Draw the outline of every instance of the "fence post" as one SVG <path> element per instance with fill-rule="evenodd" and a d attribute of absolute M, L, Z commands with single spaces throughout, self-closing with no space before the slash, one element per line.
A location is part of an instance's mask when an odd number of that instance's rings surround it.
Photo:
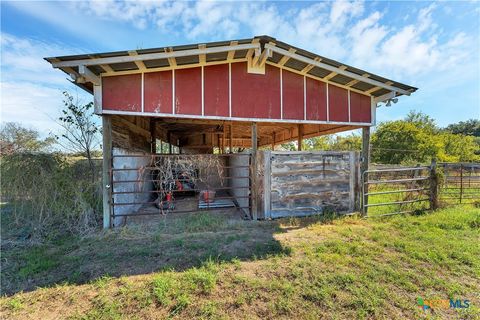
<path fill-rule="evenodd" d="M 463 163 L 461 163 L 460 166 L 460 196 L 459 201 L 460 199 L 460 204 L 462 203 L 463 193 Z"/>
<path fill-rule="evenodd" d="M 438 178 L 436 169 L 437 165 L 435 159 L 433 159 L 431 163 L 430 170 L 430 209 L 435 211 L 438 207 Z"/>
<path fill-rule="evenodd" d="M 368 213 L 368 207 L 365 205 L 368 205 L 368 194 L 366 197 L 365 195 L 368 191 L 368 171 L 370 159 L 370 127 L 362 127 L 362 141 L 361 160 L 360 169 L 362 186 L 361 187 L 362 193 L 361 202 L 362 210 L 362 214 L 366 216 Z"/>

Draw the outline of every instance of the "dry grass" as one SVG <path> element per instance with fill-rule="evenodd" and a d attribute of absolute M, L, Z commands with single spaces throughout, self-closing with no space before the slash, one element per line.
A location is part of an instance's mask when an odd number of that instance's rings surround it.
<path fill-rule="evenodd" d="M 326 222 L 316 218 L 258 222 L 242 221 L 232 216 L 208 213 L 186 216 L 170 222 L 147 226 L 139 225 L 99 234 L 86 239 L 70 238 L 57 243 L 2 249 L 2 284 L 4 292 L 10 294 L 1 299 L 1 310 L 3 317 L 21 319 L 122 319 L 186 318 L 211 319 L 273 319 L 282 318 L 315 319 L 320 318 L 343 319 L 359 318 L 390 319 L 431 317 L 473 319 L 480 317 L 480 231 L 480 209 L 468 205 L 419 216 L 403 216 L 368 220 L 352 217 Z M 470 299 L 472 307 L 462 310 L 446 309 L 423 312 L 417 305 L 417 297 L 428 299 Z"/>

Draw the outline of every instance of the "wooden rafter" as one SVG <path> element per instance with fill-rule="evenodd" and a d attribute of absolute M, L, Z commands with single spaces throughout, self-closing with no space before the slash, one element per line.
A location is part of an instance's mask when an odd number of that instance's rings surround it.
<path fill-rule="evenodd" d="M 336 76 L 337 74 L 338 76 L 338 72 L 334 71 L 335 72 L 332 72 L 323 78 L 323 79 L 327 81 Z M 343 66 L 343 65 L 338 68 L 341 70 L 346 70 L 347 68 L 347 66 Z"/>
<path fill-rule="evenodd" d="M 206 54 L 204 53 L 200 54 L 199 55 L 199 62 L 202 66 L 203 65 L 206 63 Z M 206 45 L 204 44 L 200 44 L 199 46 L 198 44 L 198 48 L 202 50 L 206 48 Z"/>
<path fill-rule="evenodd" d="M 134 61 L 134 62 L 138 68 L 138 69 L 142 71 L 146 70 L 146 67 L 143 61 Z M 127 51 L 130 56 L 137 56 L 138 54 L 136 50 Z"/>

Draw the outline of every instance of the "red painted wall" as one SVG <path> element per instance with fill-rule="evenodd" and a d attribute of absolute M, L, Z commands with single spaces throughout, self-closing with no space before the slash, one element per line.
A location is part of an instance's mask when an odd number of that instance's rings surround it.
<path fill-rule="evenodd" d="M 282 72 L 282 82 L 283 90 L 282 94 L 283 98 L 283 119 L 289 119 L 304 120 L 304 77 L 298 74 L 284 70 Z"/>
<path fill-rule="evenodd" d="M 304 76 L 286 70 L 282 70 L 282 93 L 280 89 L 280 69 L 271 65 L 265 65 L 265 75 L 248 73 L 246 62 L 231 63 L 231 88 L 229 88 L 229 64 L 223 64 L 204 67 L 204 116 L 229 117 L 231 107 L 231 116 L 235 118 L 255 118 L 281 120 L 281 97 L 283 102 L 283 120 L 304 120 L 304 98 L 306 102 L 306 121 L 327 121 L 327 85 L 323 82 L 307 77 L 305 81 L 306 88 L 304 97 Z M 171 71 L 144 73 L 144 112 L 153 113 L 172 114 L 172 90 L 175 91 L 175 114 L 202 117 L 202 75 L 200 67 L 174 70 L 174 78 Z M 102 77 L 103 105 L 104 110 L 141 112 L 141 74 Z M 349 122 L 348 90 L 328 84 L 329 122 Z M 350 92 L 350 123 L 371 123 L 371 98 L 362 94 Z M 231 106 L 229 106 L 229 89 L 231 90 Z M 173 78 L 175 83 L 174 90 L 172 86 Z"/>
<path fill-rule="evenodd" d="M 196 115 L 202 115 L 201 84 L 201 67 L 196 68 L 182 69 L 175 70 L 175 114 Z"/>
<path fill-rule="evenodd" d="M 280 70 L 270 65 L 265 65 L 265 75 L 247 73 L 247 67 L 246 63 L 233 63 L 231 66 L 231 78 L 232 86 L 231 90 L 232 98 L 232 117 L 255 118 L 259 118 L 280 119 Z"/>
<path fill-rule="evenodd" d="M 216 65 L 204 67 L 204 116 L 220 116 L 229 117 L 229 64 L 222 64 L 220 65 Z"/>
<path fill-rule="evenodd" d="M 329 121 L 345 122 L 349 122 L 348 105 L 348 90 L 332 85 L 328 85 L 329 109 Z"/>
<path fill-rule="evenodd" d="M 163 72 L 144 73 L 144 112 L 161 113 L 172 113 L 173 106 L 172 101 L 172 71 L 161 71 Z"/>
<path fill-rule="evenodd" d="M 367 123 L 371 122 L 371 98 L 367 96 L 354 92 L 350 92 L 350 104 L 351 122 L 362 122 Z"/>
<path fill-rule="evenodd" d="M 327 102 L 326 83 L 307 77 L 306 80 L 306 116 L 307 120 L 326 121 L 327 119 Z"/>
<path fill-rule="evenodd" d="M 132 74 L 130 75 L 114 76 L 102 78 L 102 99 L 103 109 L 110 110 L 137 112 L 141 112 L 141 74 Z"/>

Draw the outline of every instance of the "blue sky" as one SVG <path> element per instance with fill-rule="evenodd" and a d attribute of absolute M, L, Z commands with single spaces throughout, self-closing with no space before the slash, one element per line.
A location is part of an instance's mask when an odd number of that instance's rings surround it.
<path fill-rule="evenodd" d="M 37 128 L 44 134 L 56 130 L 53 118 L 57 117 L 61 106 L 62 90 L 69 90 L 85 101 L 92 98 L 69 83 L 63 73 L 53 69 L 41 58 L 50 56 L 134 49 L 242 38 L 266 34 L 288 43 L 322 55 L 419 88 L 411 97 L 403 97 L 391 108 L 378 108 L 377 121 L 399 119 L 411 110 L 422 111 L 434 117 L 441 126 L 471 118 L 480 118 L 480 1 L 405 2 L 401 1 L 339 2 L 210 2 L 171 2 L 73 1 L 53 2 L 1 1 L 1 120 L 20 122 L 27 126 Z"/>

